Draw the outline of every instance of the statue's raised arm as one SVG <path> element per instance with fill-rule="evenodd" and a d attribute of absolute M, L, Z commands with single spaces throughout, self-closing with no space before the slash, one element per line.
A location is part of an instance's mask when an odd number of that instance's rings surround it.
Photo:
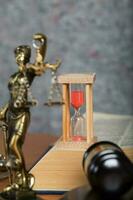
<path fill-rule="evenodd" d="M 47 47 L 47 38 L 44 34 L 40 33 L 38 33 L 33 35 L 33 47 L 34 47 L 36 52 L 35 53 L 35 62 L 31 64 L 32 63 L 28 64 L 28 69 L 29 69 L 33 70 L 35 74 L 39 76 L 41 75 L 48 69 L 55 71 L 57 70 L 57 69 L 61 64 L 61 60 L 58 59 L 56 62 L 57 63 L 52 64 L 47 62 L 45 62 L 45 58 Z"/>

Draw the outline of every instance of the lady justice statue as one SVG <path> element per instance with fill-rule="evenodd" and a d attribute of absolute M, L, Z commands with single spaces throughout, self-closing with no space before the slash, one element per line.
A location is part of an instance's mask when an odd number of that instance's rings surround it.
<path fill-rule="evenodd" d="M 34 176 L 28 173 L 26 169 L 24 158 L 22 151 L 22 146 L 24 142 L 25 137 L 30 121 L 30 107 L 36 105 L 36 100 L 32 96 L 30 92 L 30 87 L 33 81 L 36 76 L 40 76 L 45 73 L 46 69 L 50 69 L 55 72 L 61 63 L 58 59 L 55 64 L 51 64 L 44 62 L 45 55 L 47 46 L 47 40 L 46 36 L 40 33 L 36 33 L 38 34 L 33 35 L 33 46 L 36 50 L 35 63 L 29 63 L 31 55 L 31 50 L 30 46 L 25 45 L 19 46 L 14 50 L 16 62 L 18 66 L 18 71 L 12 75 L 9 80 L 8 86 L 10 97 L 9 101 L 4 107 L 0 109 L 0 121 L 2 122 L 3 126 L 2 125 L 5 140 L 6 152 L 6 163 L 5 165 L 9 173 L 9 177 L 10 181 L 9 185 L 0 193 L 0 199 L 9 199 L 13 200 L 17 199 L 29 199 L 33 197 L 33 193 L 32 188 L 34 184 Z"/>

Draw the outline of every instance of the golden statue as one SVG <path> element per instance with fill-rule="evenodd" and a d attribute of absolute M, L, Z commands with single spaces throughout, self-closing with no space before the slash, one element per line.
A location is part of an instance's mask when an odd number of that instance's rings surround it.
<path fill-rule="evenodd" d="M 33 35 L 33 46 L 36 50 L 35 63 L 29 63 L 31 55 L 31 50 L 30 46 L 25 45 L 19 46 L 14 50 L 16 62 L 18 66 L 18 71 L 10 77 L 9 81 L 8 86 L 10 97 L 9 101 L 4 107 L 0 109 L 0 120 L 3 124 L 3 132 L 5 140 L 6 152 L 6 167 L 9 173 L 9 177 L 10 181 L 9 185 L 0 193 L 0 197 L 3 199 L 21 199 L 20 197 L 24 196 L 28 200 L 29 196 L 33 196 L 34 192 L 32 190 L 34 183 L 34 176 L 28 173 L 26 169 L 24 158 L 22 151 L 22 146 L 24 142 L 25 137 L 30 121 L 30 107 L 36 105 L 36 100 L 32 96 L 30 92 L 30 87 L 33 81 L 36 76 L 41 76 L 48 68 L 55 72 L 60 65 L 59 59 L 55 64 L 44 63 L 44 61 L 47 45 L 47 40 L 46 36 L 40 33 L 36 33 L 38 34 Z"/>

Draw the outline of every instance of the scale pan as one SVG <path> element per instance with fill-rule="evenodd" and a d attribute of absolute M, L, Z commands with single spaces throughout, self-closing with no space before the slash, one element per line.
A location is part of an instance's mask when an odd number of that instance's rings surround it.
<path fill-rule="evenodd" d="M 48 107 L 53 106 L 59 106 L 64 104 L 64 102 L 60 102 L 58 101 L 52 102 L 50 101 L 43 104 L 46 106 L 50 106 Z"/>

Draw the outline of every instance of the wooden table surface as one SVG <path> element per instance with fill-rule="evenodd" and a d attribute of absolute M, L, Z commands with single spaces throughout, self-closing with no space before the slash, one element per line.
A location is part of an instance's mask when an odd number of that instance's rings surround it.
<path fill-rule="evenodd" d="M 45 134 L 27 134 L 23 148 L 25 159 L 27 169 L 30 169 L 34 164 L 46 151 L 50 145 L 51 145 L 58 139 L 56 136 Z M 63 196 L 61 195 L 39 195 L 42 199 L 49 200 L 57 200 L 61 198 Z M 133 160 L 133 148 L 129 147 L 125 148 L 124 149 L 124 150 L 128 155 L 131 160 Z M 8 184 L 8 179 L 3 179 L 5 180 L 0 180 L 0 190 Z M 4 151 L 3 145 L 2 140 L 3 142 L 2 134 L 0 134 L 0 153 L 3 153 Z"/>

